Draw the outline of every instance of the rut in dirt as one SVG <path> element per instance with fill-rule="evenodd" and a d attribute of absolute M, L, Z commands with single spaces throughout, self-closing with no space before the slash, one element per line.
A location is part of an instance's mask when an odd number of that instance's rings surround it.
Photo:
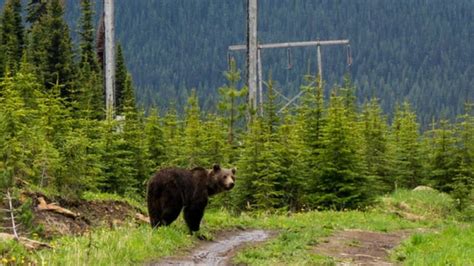
<path fill-rule="evenodd" d="M 200 245 L 188 255 L 180 256 L 182 257 L 167 258 L 161 261 L 149 264 L 154 266 L 163 265 L 215 265 L 213 266 L 222 265 L 229 265 L 231 260 L 237 249 L 247 245 L 249 245 L 265 241 L 271 237 L 271 232 L 260 230 L 248 230 L 244 231 L 234 231 L 225 233 L 218 237 L 217 240 L 210 242 L 206 242 Z"/>

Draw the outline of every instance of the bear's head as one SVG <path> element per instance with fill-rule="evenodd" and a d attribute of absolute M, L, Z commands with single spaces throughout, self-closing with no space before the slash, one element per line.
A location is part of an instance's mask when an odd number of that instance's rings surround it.
<path fill-rule="evenodd" d="M 234 187 L 235 183 L 235 177 L 236 169 L 234 168 L 230 169 L 222 168 L 218 165 L 217 164 L 213 166 L 213 167 L 209 172 L 211 183 L 210 185 L 214 188 L 216 194 L 217 193 L 227 190 L 231 190 Z"/>

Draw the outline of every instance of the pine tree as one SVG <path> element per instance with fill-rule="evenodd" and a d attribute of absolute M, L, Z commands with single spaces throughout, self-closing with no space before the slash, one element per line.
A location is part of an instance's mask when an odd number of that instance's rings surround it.
<path fill-rule="evenodd" d="M 94 12 L 91 0 L 81 0 L 82 15 L 79 22 L 81 30 L 80 33 L 81 39 L 80 43 L 81 57 L 81 68 L 86 64 L 88 64 L 93 72 L 100 73 L 100 68 L 96 56 L 94 41 L 95 36 L 93 22 Z"/>
<path fill-rule="evenodd" d="M 116 65 L 115 88 L 115 102 L 116 110 L 117 114 L 121 114 L 123 112 L 124 98 L 124 94 L 127 89 L 127 79 L 129 79 L 124 57 L 121 45 L 119 43 L 117 46 L 116 61 Z"/>
<path fill-rule="evenodd" d="M 394 183 L 390 174 L 391 168 L 391 161 L 389 152 L 387 120 L 383 115 L 377 98 L 374 98 L 367 103 L 363 108 L 361 122 L 363 141 L 363 148 L 364 160 L 367 167 L 367 173 L 370 179 L 374 181 L 377 190 L 381 192 L 388 192 L 393 190 L 393 185 Z"/>
<path fill-rule="evenodd" d="M 48 0 L 30 0 L 27 7 L 27 19 L 26 17 L 27 22 L 31 23 L 32 24 L 36 23 L 41 17 L 47 13 L 47 8 Z"/>
<path fill-rule="evenodd" d="M 297 127 L 302 129 L 298 131 L 300 137 L 304 144 L 305 148 L 301 152 L 305 154 L 302 156 L 304 167 L 307 171 L 304 176 L 306 182 L 307 194 L 313 193 L 319 173 L 319 163 L 321 151 L 323 149 L 322 136 L 322 129 L 325 124 L 325 112 L 323 86 L 318 77 L 306 76 L 306 85 L 302 86 L 303 93 L 301 107 L 299 107 L 296 118 L 297 123 Z"/>
<path fill-rule="evenodd" d="M 365 174 L 365 171 L 359 145 L 360 141 L 360 137 L 356 126 L 351 117 L 350 111 L 345 108 L 343 98 L 334 94 L 331 96 L 326 123 L 323 128 L 322 140 L 324 147 L 321 152 L 320 163 L 321 173 L 317 181 L 315 192 L 312 196 L 313 203 L 320 206 L 339 209 L 350 208 L 356 208 L 364 206 L 371 202 L 371 197 L 369 193 L 372 188 L 372 184 Z"/>
<path fill-rule="evenodd" d="M 12 73 L 10 74 L 15 74 L 20 64 L 25 43 L 24 36 L 24 28 L 21 13 L 22 11 L 21 0 L 7 0 L 4 9 L 0 17 L 0 77 L 5 76 L 5 69 Z"/>
<path fill-rule="evenodd" d="M 162 165 L 165 160 L 165 153 L 166 153 L 164 141 L 163 131 L 158 111 L 156 109 L 152 109 L 147 117 L 145 121 L 145 130 L 147 149 L 148 149 L 147 153 L 149 156 L 149 160 L 151 164 L 151 168 L 155 170 Z"/>
<path fill-rule="evenodd" d="M 63 6 L 60 0 L 52 0 L 47 3 L 46 14 L 41 15 L 37 21 L 32 25 L 31 32 L 31 39 L 29 47 L 29 55 L 33 64 L 37 69 L 38 76 L 42 78 L 46 88 L 50 89 L 57 84 L 61 84 L 61 96 L 69 102 L 73 100 L 74 96 L 74 83 L 76 76 L 76 67 L 73 58 L 72 43 L 69 33 L 69 29 L 63 18 L 64 11 Z"/>
<path fill-rule="evenodd" d="M 101 145 L 101 149 L 103 150 L 103 182 L 100 187 L 102 191 L 116 193 L 124 195 L 129 192 L 136 192 L 136 189 L 139 185 L 136 179 L 137 175 L 137 170 L 134 166 L 134 151 L 128 150 L 129 146 L 125 139 L 123 131 L 124 121 L 118 121 L 110 119 L 102 121 L 103 125 L 102 129 L 103 129 Z"/>
<path fill-rule="evenodd" d="M 264 125 L 260 117 L 253 117 L 250 121 L 247 131 L 243 139 L 243 147 L 237 164 L 237 168 L 239 172 L 239 179 L 234 190 L 236 206 L 240 209 L 254 208 L 262 204 L 261 200 L 257 199 L 256 196 L 257 191 L 254 183 L 263 176 L 261 174 L 266 166 L 265 163 L 262 159 L 262 153 L 265 140 L 263 132 Z"/>
<path fill-rule="evenodd" d="M 449 124 L 447 120 L 440 120 L 438 128 L 434 128 L 430 133 L 433 135 L 431 139 L 431 149 L 429 152 L 430 161 L 429 166 L 430 179 L 436 188 L 444 192 L 451 192 L 453 180 L 456 174 L 456 169 L 458 168 L 456 160 L 456 152 L 455 145 L 456 141 L 454 131 Z"/>
<path fill-rule="evenodd" d="M 394 169 L 395 187 L 413 188 L 423 183 L 425 175 L 421 155 L 420 145 L 419 126 L 416 120 L 416 115 L 412 112 L 409 104 L 405 102 L 402 107 L 396 110 L 395 113 L 391 131 L 391 143 L 393 151 L 394 160 L 393 171 Z"/>
<path fill-rule="evenodd" d="M 182 130 L 182 122 L 178 118 L 177 112 L 173 105 L 168 109 L 165 115 L 163 121 L 163 137 L 164 145 L 166 152 L 164 158 L 163 166 L 179 166 L 183 167 L 188 166 L 183 164 L 181 159 L 183 155 L 182 146 L 182 141 L 183 137 Z"/>
<path fill-rule="evenodd" d="M 78 80 L 78 88 L 75 97 L 77 104 L 76 109 L 81 110 L 83 116 L 89 118 L 96 119 L 100 119 L 104 118 L 105 110 L 105 102 L 102 73 L 96 55 L 94 44 L 94 30 L 92 22 L 94 13 L 91 0 L 81 0 L 82 15 L 79 22 L 80 28 L 80 65 Z"/>
<path fill-rule="evenodd" d="M 283 185 L 285 178 L 282 174 L 284 169 L 276 150 L 282 150 L 279 141 L 278 131 L 279 125 L 279 118 L 276 112 L 276 105 L 275 100 L 276 96 L 273 89 L 273 81 L 270 79 L 267 83 L 267 88 L 268 90 L 266 102 L 264 105 L 264 116 L 260 120 L 262 124 L 262 128 L 260 133 L 262 136 L 263 142 L 259 160 L 261 165 L 257 169 L 261 170 L 257 174 L 258 178 L 252 181 L 255 191 L 254 197 L 256 202 L 256 206 L 263 209 L 279 208 L 284 206 L 284 200 L 285 188 Z"/>
<path fill-rule="evenodd" d="M 227 85 L 220 88 L 219 89 L 220 100 L 218 105 L 219 109 L 222 113 L 225 118 L 228 130 L 228 143 L 235 147 L 235 141 L 236 127 L 244 116 L 246 104 L 241 100 L 248 92 L 247 88 L 237 89 L 237 85 L 241 78 L 240 72 L 237 70 L 236 63 L 233 58 L 230 63 L 230 70 L 224 73 L 225 77 L 228 82 Z"/>
<path fill-rule="evenodd" d="M 471 204 L 471 206 L 474 199 L 474 116 L 472 113 L 474 105 L 471 103 L 466 103 L 464 114 L 460 116 L 459 120 L 456 126 L 457 140 L 456 147 L 457 147 L 456 151 L 458 164 L 458 169 L 456 169 L 456 175 L 453 179 L 453 183 L 449 186 L 452 190 L 452 195 L 457 201 L 457 207 L 462 210 Z"/>
<path fill-rule="evenodd" d="M 195 90 L 192 90 L 191 95 L 188 99 L 188 103 L 186 107 L 185 123 L 184 128 L 183 148 L 184 158 L 182 158 L 182 164 L 189 168 L 205 165 L 209 165 L 211 163 L 206 160 L 206 155 L 202 153 L 202 143 L 204 136 L 201 118 L 200 117 L 201 114 L 197 96 Z"/>

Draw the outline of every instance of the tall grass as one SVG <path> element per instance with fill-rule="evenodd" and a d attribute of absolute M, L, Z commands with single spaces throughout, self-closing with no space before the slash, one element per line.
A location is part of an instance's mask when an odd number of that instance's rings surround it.
<path fill-rule="evenodd" d="M 137 228 L 119 228 L 114 230 L 106 229 L 102 229 L 85 236 L 79 237 L 66 237 L 58 239 L 52 244 L 55 248 L 52 250 L 43 250 L 35 255 L 35 262 L 41 265 L 130 265 L 136 264 L 159 257 L 171 255 L 179 248 L 189 247 L 192 243 L 192 239 L 181 230 L 175 227 L 165 227 L 157 230 L 153 230 L 148 226 L 141 226 Z"/>

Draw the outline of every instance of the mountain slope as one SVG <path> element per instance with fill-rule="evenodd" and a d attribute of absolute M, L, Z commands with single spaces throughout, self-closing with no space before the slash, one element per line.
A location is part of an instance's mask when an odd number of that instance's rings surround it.
<path fill-rule="evenodd" d="M 341 82 L 344 73 L 349 72 L 359 89 L 358 93 L 360 101 L 372 96 L 379 97 L 385 110 L 391 112 L 396 103 L 408 99 L 414 106 L 425 125 L 435 116 L 453 117 L 461 112 L 465 101 L 474 98 L 474 49 L 471 44 L 474 39 L 474 1 L 462 0 L 448 2 L 443 0 L 389 1 L 380 0 L 366 1 L 334 0 L 259 0 L 259 38 L 262 43 L 344 38 L 351 39 L 353 64 L 350 69 L 346 67 L 346 52 L 344 47 L 323 47 L 324 78 L 329 86 Z M 126 58 L 138 89 L 138 100 L 147 106 L 157 104 L 164 108 L 173 100 L 180 106 L 186 99 L 189 89 L 196 88 L 205 108 L 211 110 L 217 98 L 217 88 L 226 82 L 222 74 L 227 68 L 227 46 L 245 42 L 245 0 L 141 0 L 137 1 L 117 1 L 117 37 L 124 47 Z M 291 69 L 287 69 L 288 62 L 286 50 L 264 50 L 263 55 L 265 79 L 270 71 L 279 88 L 287 95 L 295 95 L 299 89 L 302 77 L 310 68 L 311 74 L 316 72 L 314 48 L 291 49 Z M 68 0 L 68 19 L 73 27 L 78 15 L 78 1 Z M 245 67 L 244 53 L 233 53 L 241 69 Z"/>

